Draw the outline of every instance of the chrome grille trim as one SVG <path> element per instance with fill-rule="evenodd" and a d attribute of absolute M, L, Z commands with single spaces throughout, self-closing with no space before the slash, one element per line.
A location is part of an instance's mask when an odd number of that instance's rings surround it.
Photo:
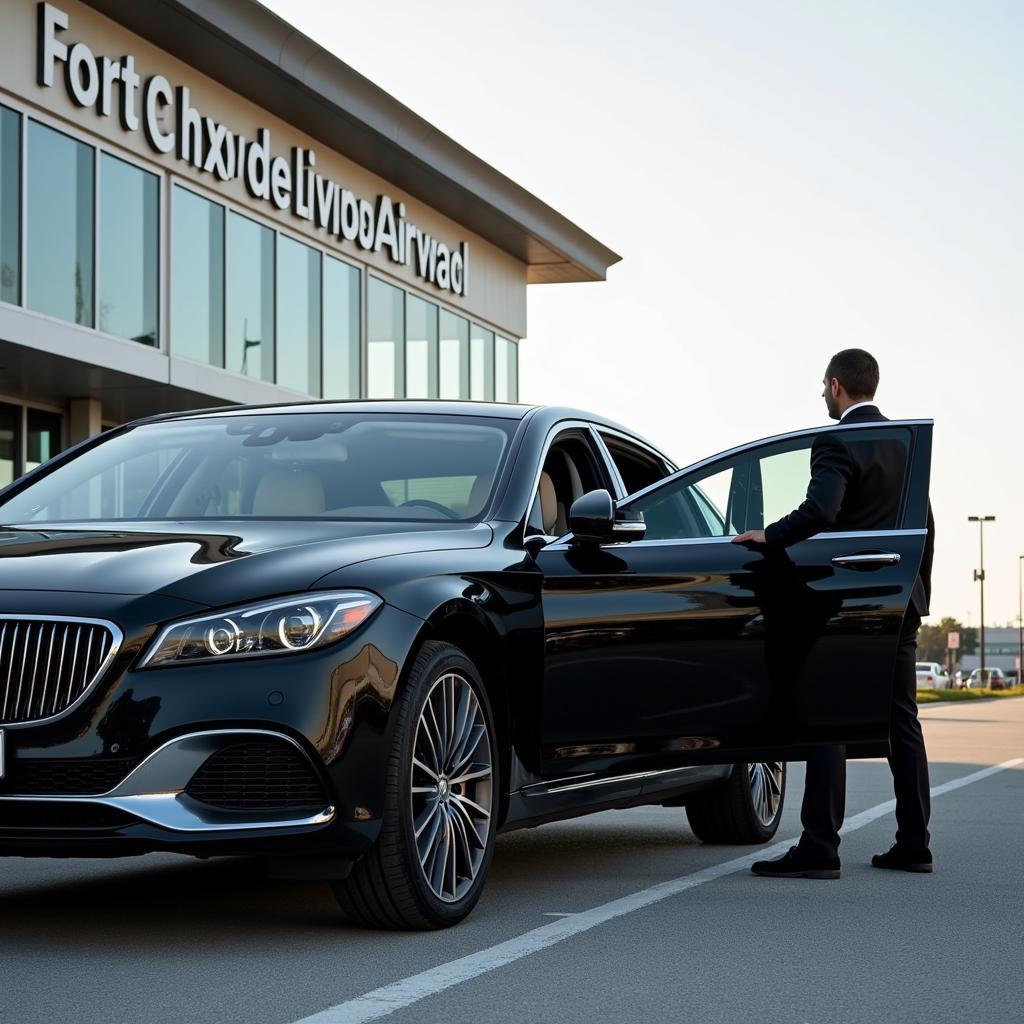
<path fill-rule="evenodd" d="M 54 721 L 70 713 L 82 703 L 108 669 L 123 643 L 123 634 L 118 626 L 107 620 L 84 617 L 0 613 L 0 727 L 11 729 Z"/>

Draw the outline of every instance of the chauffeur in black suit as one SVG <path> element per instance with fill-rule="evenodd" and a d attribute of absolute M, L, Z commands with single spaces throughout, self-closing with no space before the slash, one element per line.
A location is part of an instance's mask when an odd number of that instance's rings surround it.
<path fill-rule="evenodd" d="M 759 531 L 749 531 L 736 537 L 735 542 L 781 550 L 823 530 L 865 530 L 885 528 L 895 522 L 901 497 L 906 454 L 902 445 L 890 442 L 847 444 L 840 431 L 819 436 L 811 451 L 811 478 L 805 501 L 793 513 Z M 928 613 L 935 525 L 929 508 L 927 541 L 920 571 L 901 630 L 895 668 L 890 725 L 890 765 L 895 787 L 897 828 L 895 845 L 886 853 L 872 857 L 875 867 L 920 872 L 932 871 L 928 826 L 930 803 L 927 759 L 916 704 L 916 646 L 921 618 Z M 798 844 L 778 860 L 756 862 L 751 868 L 756 875 L 778 877 L 840 878 L 839 831 L 845 815 L 846 749 L 840 746 L 822 746 L 808 759 L 801 817 L 803 832 Z M 870 354 L 857 348 L 837 352 L 826 369 L 823 394 L 830 416 L 844 424 L 886 421 L 873 401 L 879 379 L 878 363 Z"/>

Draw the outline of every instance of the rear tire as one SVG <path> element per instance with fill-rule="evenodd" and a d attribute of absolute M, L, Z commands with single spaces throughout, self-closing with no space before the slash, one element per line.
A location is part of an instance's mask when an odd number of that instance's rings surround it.
<path fill-rule="evenodd" d="M 759 844 L 769 841 L 777 831 L 784 803 L 787 768 L 785 762 L 765 762 L 736 764 L 728 781 L 721 786 L 688 800 L 686 810 L 691 829 L 702 842 L 712 844 Z"/>
<path fill-rule="evenodd" d="M 348 877 L 332 884 L 344 917 L 363 927 L 419 930 L 446 927 L 459 923 L 473 910 L 485 883 L 493 851 L 500 778 L 494 719 L 485 689 L 476 667 L 460 649 L 446 643 L 426 642 L 418 652 L 397 707 L 394 747 L 386 766 L 386 786 L 382 828 L 374 848 L 357 861 Z"/>

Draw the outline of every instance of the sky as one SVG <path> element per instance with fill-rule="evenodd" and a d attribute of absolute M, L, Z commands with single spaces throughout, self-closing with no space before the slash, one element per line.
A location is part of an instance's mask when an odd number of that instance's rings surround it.
<path fill-rule="evenodd" d="M 931 622 L 947 614 L 978 625 L 978 528 L 967 515 L 996 515 L 985 531 L 986 619 L 989 626 L 1017 622 L 1019 555 L 1024 554 L 1024 399 L 1024 4 L 1014 0 L 833 0 L 829 2 L 718 0 L 516 0 L 374 0 L 271 0 L 267 5 L 443 131 L 623 255 L 604 283 L 532 286 L 528 291 L 528 334 L 521 347 L 520 398 L 528 402 L 572 405 L 610 416 L 648 437 L 682 465 L 752 439 L 826 421 L 820 382 L 830 354 L 844 347 L 867 347 L 882 366 L 878 403 L 887 416 L 936 419 L 931 488 L 937 532 Z"/>

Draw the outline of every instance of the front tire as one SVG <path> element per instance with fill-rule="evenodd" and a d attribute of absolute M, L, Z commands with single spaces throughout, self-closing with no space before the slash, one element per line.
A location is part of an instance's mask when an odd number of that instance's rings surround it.
<path fill-rule="evenodd" d="M 470 913 L 481 895 L 493 852 L 499 791 L 498 758 L 493 715 L 479 672 L 463 651 L 446 643 L 426 642 L 418 652 L 397 708 L 394 747 L 388 761 L 382 829 L 374 848 L 355 864 L 349 876 L 332 886 L 345 918 L 366 928 L 429 929 L 456 925 Z"/>
<path fill-rule="evenodd" d="M 726 784 L 690 799 L 686 804 L 687 816 L 692 830 L 703 843 L 726 844 L 760 844 L 768 841 L 776 834 L 783 809 L 787 769 L 785 762 L 738 763 Z"/>

